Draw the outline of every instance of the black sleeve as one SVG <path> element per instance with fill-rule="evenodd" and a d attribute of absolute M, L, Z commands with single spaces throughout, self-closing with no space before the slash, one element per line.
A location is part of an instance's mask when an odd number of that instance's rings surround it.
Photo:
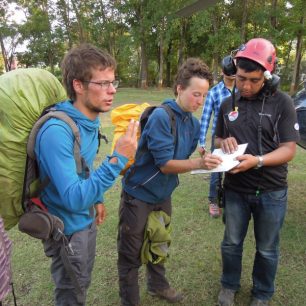
<path fill-rule="evenodd" d="M 292 99 L 287 95 L 285 93 L 281 100 L 281 108 L 279 120 L 278 125 L 279 138 L 280 142 L 281 143 L 293 141 L 298 141 L 299 139 L 298 125 L 296 113 Z"/>
<path fill-rule="evenodd" d="M 225 138 L 229 137 L 229 131 L 227 127 L 226 116 L 226 102 L 223 102 L 220 107 L 220 108 L 216 125 L 215 135 L 216 137 Z"/>

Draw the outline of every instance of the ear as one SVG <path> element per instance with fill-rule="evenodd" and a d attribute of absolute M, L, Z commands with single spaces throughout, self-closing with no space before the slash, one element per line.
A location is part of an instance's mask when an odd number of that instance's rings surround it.
<path fill-rule="evenodd" d="M 180 94 L 182 90 L 183 90 L 182 85 L 178 84 L 180 85 L 177 85 L 177 93 Z"/>
<path fill-rule="evenodd" d="M 76 94 L 81 95 L 79 94 L 83 94 L 84 90 L 84 85 L 80 80 L 74 79 L 73 82 L 73 87 L 76 93 Z"/>

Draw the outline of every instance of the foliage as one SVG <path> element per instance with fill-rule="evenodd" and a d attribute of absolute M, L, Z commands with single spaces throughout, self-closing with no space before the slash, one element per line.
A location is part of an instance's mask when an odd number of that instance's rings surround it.
<path fill-rule="evenodd" d="M 2 57 L 5 71 L 11 70 L 14 57 L 15 50 L 17 45 L 20 40 L 20 34 L 18 30 L 18 26 L 15 22 L 10 20 L 11 16 L 7 9 L 9 2 L 5 0 L 0 3 L 0 44 Z"/>
<path fill-rule="evenodd" d="M 217 79 L 221 59 L 235 49 L 242 43 L 253 37 L 263 37 L 271 40 L 277 47 L 282 84 L 286 87 L 293 77 L 294 65 L 299 65 L 297 73 L 301 76 L 303 72 L 302 68 L 305 64 L 306 34 L 305 19 L 305 0 L 255 0 L 221 0 L 204 11 L 195 12 L 192 16 L 185 18 L 177 18 L 176 11 L 196 1 L 170 0 L 87 0 L 21 0 L 9 1 L 16 4 L 25 13 L 26 21 L 20 24 L 9 21 L 6 7 L 9 2 L 5 0 L 0 6 L 0 23 L 1 37 L 11 54 L 15 53 L 16 44 L 27 42 L 27 50 L 18 54 L 19 63 L 27 67 L 31 66 L 50 67 L 51 72 L 55 70 L 64 54 L 70 47 L 83 42 L 89 42 L 109 51 L 118 61 L 118 76 L 125 85 L 136 86 L 144 82 L 148 85 L 156 85 L 160 83 L 170 87 L 178 66 L 184 58 L 191 56 L 203 58 L 214 72 Z M 301 37 L 301 53 L 296 55 L 297 43 Z"/>

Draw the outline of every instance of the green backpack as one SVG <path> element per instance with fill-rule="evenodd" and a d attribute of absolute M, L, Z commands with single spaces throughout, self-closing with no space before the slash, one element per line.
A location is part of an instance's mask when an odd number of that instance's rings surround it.
<path fill-rule="evenodd" d="M 27 145 L 30 133 L 34 124 L 38 119 L 45 108 L 55 103 L 66 99 L 66 92 L 61 84 L 54 75 L 45 70 L 36 68 L 28 68 L 11 71 L 0 76 L 0 187 L 0 214 L 4 221 L 5 229 L 9 229 L 16 225 L 24 212 L 22 205 L 23 190 L 27 156 Z"/>

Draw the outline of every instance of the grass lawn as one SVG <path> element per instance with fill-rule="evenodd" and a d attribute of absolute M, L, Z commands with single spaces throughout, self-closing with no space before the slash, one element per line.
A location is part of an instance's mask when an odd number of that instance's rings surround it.
<path fill-rule="evenodd" d="M 221 269 L 220 243 L 222 239 L 224 227 L 220 219 L 211 219 L 208 214 L 207 197 L 208 193 L 209 179 L 207 175 L 191 175 L 187 173 L 180 176 L 180 185 L 173 195 L 173 241 L 171 247 L 171 255 L 166 265 L 168 278 L 173 286 L 180 289 L 185 294 L 185 301 L 179 305 L 192 306 L 207 306 L 216 305 Z M 282 230 L 280 263 L 276 280 L 276 292 L 272 300 L 271 305 L 301 306 L 305 304 L 306 248 L 306 173 L 305 168 L 306 152 L 299 148 L 296 156 L 289 166 L 289 199 L 287 216 Z M 42 306 L 53 305 L 53 285 L 49 271 L 50 260 L 44 256 L 41 242 L 20 233 L 15 227 L 8 233 L 14 244 L 12 262 L 14 280 L 18 306 Z M 100 226 L 98 234 L 96 259 L 91 286 L 88 293 L 87 305 L 105 306 L 119 305 L 116 262 L 117 213 L 121 188 L 119 178 L 114 187 L 106 193 L 105 197 L 108 216 L 104 224 Z M 255 250 L 254 239 L 251 222 L 249 231 L 245 241 L 241 284 L 241 288 L 236 298 L 236 305 L 248 305 L 250 297 L 252 265 Z M 164 98 L 172 96 L 172 90 L 151 90 L 119 89 L 114 107 L 123 103 L 146 102 L 153 104 L 160 103 Z M 143 306 L 160 306 L 169 304 L 150 297 L 146 293 L 144 269 L 142 267 L 140 276 L 141 300 Z M 111 140 L 113 128 L 110 123 L 109 114 L 102 114 L 103 131 Z M 104 145 L 97 159 L 98 164 L 110 152 L 111 143 Z M 6 306 L 13 305 L 11 295 L 3 302 Z M 200 109 L 195 116 L 200 117 Z"/>

